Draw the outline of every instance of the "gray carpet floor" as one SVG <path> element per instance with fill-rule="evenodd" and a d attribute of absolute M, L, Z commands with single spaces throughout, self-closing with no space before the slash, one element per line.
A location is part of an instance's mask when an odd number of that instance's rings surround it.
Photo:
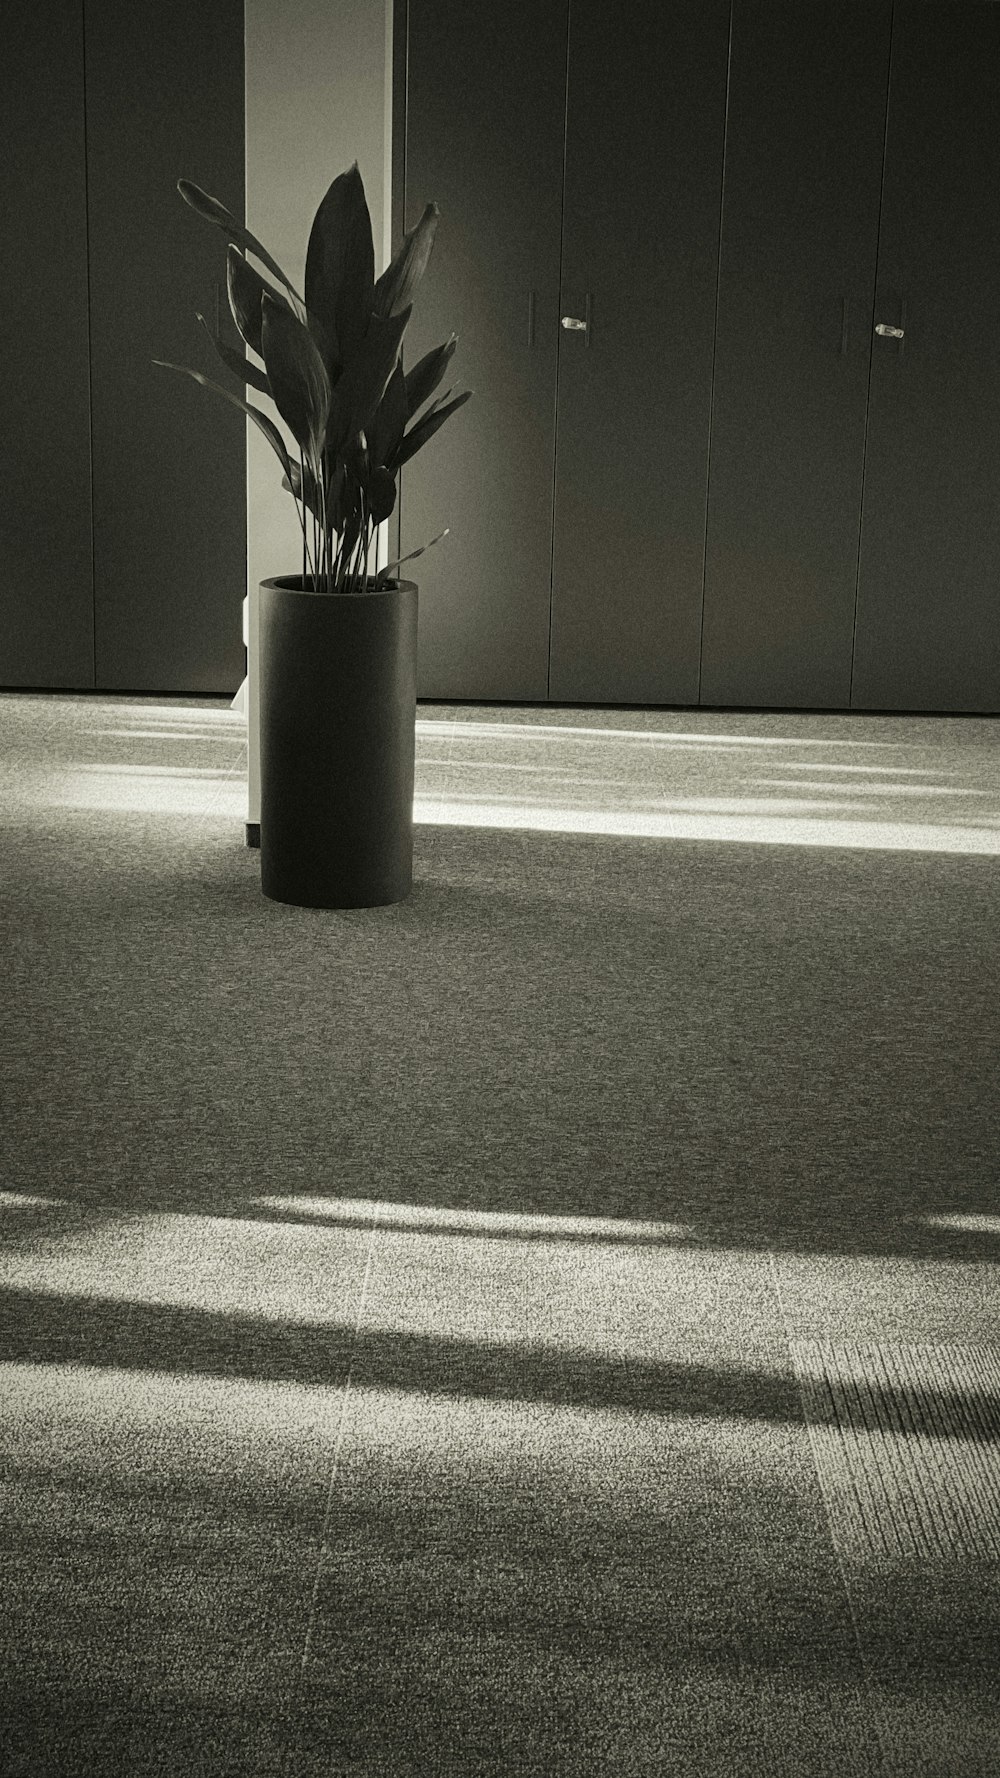
<path fill-rule="evenodd" d="M 188 1774 L 323 1778 L 988 1778 L 1000 1771 L 1000 1194 L 998 1188 L 1000 725 L 997 719 L 419 706 L 414 887 L 404 904 L 343 912 L 286 908 L 261 897 L 258 853 L 245 848 L 246 730 L 225 701 L 1 693 L 0 1348 L 0 1769 L 10 1778 Z"/>

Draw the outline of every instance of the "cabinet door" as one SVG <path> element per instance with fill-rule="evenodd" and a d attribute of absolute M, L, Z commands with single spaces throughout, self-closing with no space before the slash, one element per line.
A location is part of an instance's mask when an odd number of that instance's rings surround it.
<path fill-rule="evenodd" d="M 0 431 L 0 534 L 3 540 L 3 596 L 0 600 L 0 684 L 25 688 L 90 688 L 94 686 L 88 308 L 82 0 L 12 0 L 4 7 L 0 83 L 4 121 L 4 153 L 0 162 L 0 192 L 6 263 L 2 292 L 4 424 Z"/>
<path fill-rule="evenodd" d="M 191 178 L 242 218 L 244 205 L 243 0 L 159 0 L 141 9 L 141 51 L 123 60 L 123 45 L 136 42 L 137 16 L 133 0 L 89 0 L 86 9 L 87 151 L 91 257 L 94 516 L 97 684 L 100 688 L 216 694 L 236 691 L 244 671 L 241 618 L 246 586 L 246 421 L 218 395 L 152 363 L 154 357 L 197 368 L 235 393 L 238 387 L 194 318 L 199 309 L 214 326 L 218 311 L 226 322 L 225 244 L 220 233 L 186 207 L 175 189 L 179 177 Z"/>
<path fill-rule="evenodd" d="M 849 705 L 867 401 L 890 37 L 890 0 L 734 0 L 713 412 L 700 702 L 710 705 L 845 708 Z"/>
<path fill-rule="evenodd" d="M 501 7 L 470 5 L 467 0 L 408 0 L 404 227 L 412 228 L 429 200 L 439 204 L 441 217 L 429 266 L 416 297 L 403 351 L 405 368 L 456 332 L 459 341 L 446 385 L 475 392 L 400 473 L 402 552 L 421 546 L 448 525 L 451 533 L 410 566 L 420 592 L 418 697 L 542 701 L 547 695 L 547 674 L 560 218 L 564 132 L 567 0 L 506 0 Z"/>
<path fill-rule="evenodd" d="M 875 322 L 903 329 L 904 338 L 874 337 L 852 706 L 862 709 L 996 712 L 1000 710 L 1000 236 L 996 194 L 1000 186 L 1000 7 L 994 4 L 896 4 Z"/>
<path fill-rule="evenodd" d="M 615 29 L 608 30 L 608 8 L 597 0 L 574 0 L 570 20 L 561 314 L 589 322 L 587 331 L 560 328 L 549 694 L 553 699 L 637 703 L 697 703 L 713 353 L 730 0 L 626 0 L 615 9 Z"/>

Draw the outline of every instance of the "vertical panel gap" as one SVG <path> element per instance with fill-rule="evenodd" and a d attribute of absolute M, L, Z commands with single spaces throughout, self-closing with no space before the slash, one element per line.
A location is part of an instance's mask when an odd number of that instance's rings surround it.
<path fill-rule="evenodd" d="M 559 261 L 557 285 L 557 321 L 556 366 L 553 417 L 553 440 L 550 529 L 549 615 L 546 670 L 546 700 L 551 702 L 552 624 L 554 593 L 554 553 L 555 549 L 559 398 L 559 376 L 561 361 L 561 329 L 558 319 L 562 304 L 562 288 L 565 230 L 569 105 L 571 18 L 572 0 L 567 0 L 566 21 L 566 51 L 564 93 L 564 132 L 560 216 Z"/>
<path fill-rule="evenodd" d="M 858 533 L 858 546 L 852 640 L 851 668 L 848 701 L 849 710 L 854 709 L 854 684 L 857 638 L 857 630 L 862 550 L 867 459 L 867 448 L 872 392 L 872 375 L 874 360 L 873 338 L 869 333 L 869 368 L 861 469 L 861 497 Z M 879 210 L 876 234 L 874 298 L 877 305 L 880 262 L 882 213 L 885 188 L 885 175 L 891 94 L 894 4 L 890 11 L 889 46 L 887 70 L 885 121 L 883 139 L 883 154 L 879 196 Z"/>
<path fill-rule="evenodd" d="M 399 238 L 400 244 L 406 231 L 408 136 L 408 102 L 410 71 L 410 12 L 408 0 L 386 0 L 398 8 L 398 15 L 393 18 L 394 31 L 401 20 L 403 46 L 402 67 L 403 71 L 401 113 L 399 124 L 400 196 L 399 219 Z M 404 489 L 404 476 L 402 468 L 398 477 L 396 511 L 396 547 L 393 553 L 397 559 L 403 555 L 403 536 L 402 513 Z M 398 96 L 396 92 L 397 81 L 393 79 L 393 106 L 395 111 Z M 395 41 L 393 47 L 393 68 L 395 73 Z"/>
<path fill-rule="evenodd" d="M 92 611 L 91 634 L 91 689 L 96 689 L 96 532 L 94 493 L 94 437 L 92 291 L 91 268 L 91 235 L 89 201 L 89 158 L 87 120 L 86 0 L 81 0 L 81 47 L 84 166 L 84 208 L 87 293 L 87 342 L 88 422 L 91 552 L 92 585 L 91 590 Z"/>
<path fill-rule="evenodd" d="M 699 641 L 698 678 L 696 702 L 700 707 L 701 701 L 707 573 L 707 554 L 711 476 L 711 462 L 716 366 L 718 338 L 722 240 L 724 212 L 733 31 L 733 3 L 730 8 L 724 117 L 717 262 L 717 279 L 709 417 L 705 491 L 705 517 L 703 551 L 703 575 L 701 621 Z"/>

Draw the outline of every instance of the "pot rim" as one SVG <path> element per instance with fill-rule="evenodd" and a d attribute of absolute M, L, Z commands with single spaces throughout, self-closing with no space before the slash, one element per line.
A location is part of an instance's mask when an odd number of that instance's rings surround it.
<path fill-rule="evenodd" d="M 413 587 L 416 591 L 416 583 L 403 579 L 390 581 L 378 588 L 366 583 L 358 593 L 336 592 L 329 593 L 316 588 L 289 584 L 289 582 L 302 581 L 303 575 L 299 572 L 294 574 L 273 576 L 262 579 L 258 585 L 304 596 L 325 599 L 351 599 L 359 597 L 372 598 L 390 594 Z"/>

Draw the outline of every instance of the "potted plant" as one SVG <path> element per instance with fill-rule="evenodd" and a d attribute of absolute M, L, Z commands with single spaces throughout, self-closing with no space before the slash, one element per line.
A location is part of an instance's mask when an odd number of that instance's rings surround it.
<path fill-rule="evenodd" d="M 454 334 L 404 374 L 400 352 L 415 289 L 426 269 L 440 212 L 431 202 L 376 282 L 370 214 L 356 161 L 330 185 L 313 220 L 307 248 L 303 300 L 259 241 L 217 201 L 188 180 L 177 182 L 183 200 L 226 234 L 228 304 L 242 340 L 261 365 L 215 335 L 198 313 L 221 360 L 241 381 L 271 398 L 293 437 L 291 447 L 268 415 L 195 369 L 155 360 L 214 390 L 245 412 L 267 438 L 283 467 L 282 485 L 295 500 L 302 530 L 302 571 L 261 582 L 259 666 L 262 892 L 272 900 L 303 906 L 334 908 L 379 906 L 405 899 L 412 886 L 413 804 L 416 695 L 417 586 L 391 574 L 431 543 L 369 575 L 368 556 L 375 529 L 395 508 L 397 471 L 473 392 L 431 398 L 444 377 L 457 343 Z M 248 263 L 252 254 L 281 286 L 270 284 Z"/>

